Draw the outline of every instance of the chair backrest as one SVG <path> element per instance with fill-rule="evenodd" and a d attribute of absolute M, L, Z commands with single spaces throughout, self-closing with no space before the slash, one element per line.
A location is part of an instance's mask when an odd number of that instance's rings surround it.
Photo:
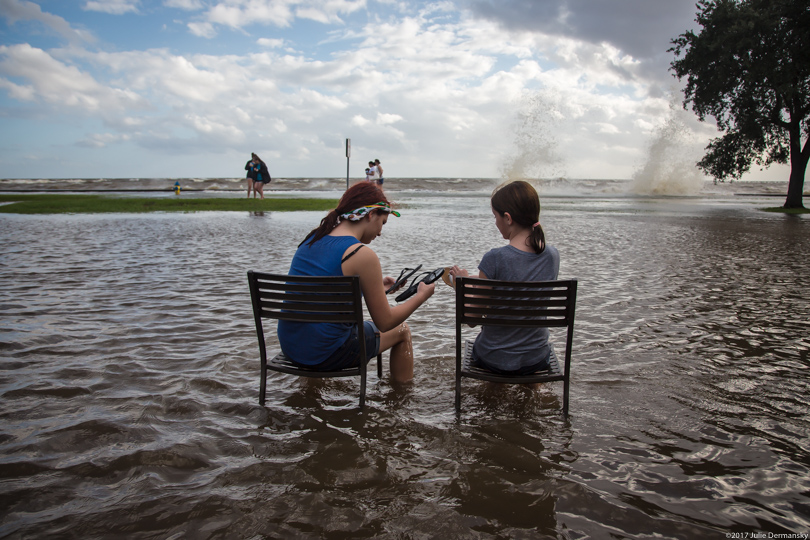
<path fill-rule="evenodd" d="M 456 281 L 456 326 L 457 342 L 459 342 L 462 324 L 522 327 L 567 327 L 565 372 L 567 377 L 569 368 L 576 302 L 577 280 L 565 280 L 521 282 L 459 277 Z"/>
<path fill-rule="evenodd" d="M 255 320 L 262 359 L 266 358 L 262 318 L 321 323 L 345 323 L 358 324 L 361 333 L 363 319 L 362 298 L 358 276 L 332 276 L 320 277 L 280 275 L 248 271 L 248 278 Z"/>
<path fill-rule="evenodd" d="M 322 277 L 279 275 L 249 271 L 248 276 L 255 315 L 260 318 L 280 319 L 307 322 L 355 323 L 363 321 L 360 285 L 358 276 L 330 276 Z"/>
<path fill-rule="evenodd" d="M 517 327 L 565 327 L 573 325 L 576 302 L 577 280 L 566 280 L 521 282 L 459 277 L 456 281 L 456 316 L 457 324 L 508 326 Z"/>

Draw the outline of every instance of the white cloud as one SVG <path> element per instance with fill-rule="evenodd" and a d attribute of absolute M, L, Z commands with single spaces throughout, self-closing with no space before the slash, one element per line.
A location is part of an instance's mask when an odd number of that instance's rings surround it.
<path fill-rule="evenodd" d="M 82 140 L 77 142 L 77 146 L 97 149 L 104 148 L 116 143 L 125 142 L 130 139 L 130 136 L 126 134 L 104 133 L 93 134 Z"/>
<path fill-rule="evenodd" d="M 23 92 L 29 100 L 39 100 L 53 105 L 73 107 L 90 111 L 108 111 L 142 107 L 144 103 L 135 93 L 125 89 L 105 86 L 97 81 L 89 74 L 73 66 L 60 62 L 41 49 L 34 48 L 27 44 L 10 46 L 0 46 L 0 74 L 6 77 L 26 79 L 28 83 Z M 24 88 L 5 79 L 7 86 L 18 89 Z"/>
<path fill-rule="evenodd" d="M 366 7 L 366 0 L 225 0 L 215 2 L 205 13 L 204 18 L 208 23 L 230 27 L 236 29 L 243 29 L 252 25 L 271 25 L 279 27 L 289 27 L 296 18 L 307 19 L 326 24 L 343 24 L 342 16 L 348 15 Z"/>
<path fill-rule="evenodd" d="M 418 11 L 406 3 L 393 3 L 388 7 L 405 10 L 400 16 L 373 14 L 363 23 L 360 9 L 372 9 L 364 1 L 264 0 L 224 0 L 201 5 L 198 1 L 166 0 L 163 5 L 198 13 L 179 13 L 194 36 L 219 39 L 205 42 L 206 55 L 161 43 L 160 48 L 110 47 L 106 50 L 85 50 L 75 47 L 43 49 L 25 45 L 0 47 L 0 86 L 10 99 L 45 104 L 56 117 L 64 106 L 104 121 L 105 134 L 72 136 L 87 148 L 124 142 L 150 156 L 172 153 L 194 155 L 244 151 L 245 144 L 263 156 L 278 158 L 279 175 L 332 175 L 328 156 L 341 156 L 344 137 L 351 137 L 356 154 L 379 156 L 396 175 L 494 176 L 511 148 L 513 121 L 522 99 L 543 92 L 549 106 L 541 111 L 555 126 L 548 133 L 568 174 L 584 177 L 629 177 L 644 152 L 646 139 L 667 111 L 667 97 L 651 97 L 650 89 L 660 75 L 650 78 L 639 60 L 613 44 L 510 27 L 498 21 L 465 15 L 451 2 L 433 3 Z M 323 40 L 283 29 L 304 15 L 304 10 L 320 10 L 324 25 Z M 253 24 L 280 28 L 258 39 L 245 30 Z M 0 6 L 23 6 L 31 18 L 37 11 L 30 2 L 0 0 Z"/>
<path fill-rule="evenodd" d="M 145 95 L 151 95 L 154 102 L 181 108 L 211 104 L 217 105 L 223 101 L 227 101 L 230 94 L 244 89 L 248 83 L 250 74 L 235 58 L 200 55 L 188 57 L 170 54 L 167 50 L 158 49 L 142 52 L 118 53 L 104 53 L 85 55 L 92 61 L 122 75 L 121 85 Z"/>
<path fill-rule="evenodd" d="M 392 124 L 397 122 L 402 121 L 403 117 L 397 114 L 393 114 L 377 113 L 377 124 Z"/>
<path fill-rule="evenodd" d="M 180 9 L 190 11 L 202 9 L 204 5 L 201 0 L 164 0 L 164 5 L 167 7 Z"/>
<path fill-rule="evenodd" d="M 210 136 L 215 135 L 219 137 L 224 137 L 233 140 L 240 145 L 245 139 L 244 133 L 238 127 L 225 123 L 216 121 L 210 117 L 198 115 L 188 114 L 184 119 L 196 132 Z"/>
<path fill-rule="evenodd" d="M 88 32 L 74 29 L 64 18 L 48 13 L 42 12 L 40 6 L 32 2 L 21 0 L 0 0 L 0 13 L 12 24 L 21 21 L 33 20 L 41 23 L 66 39 L 71 42 L 92 41 L 92 37 Z"/>
<path fill-rule="evenodd" d="M 310 19 L 325 24 L 344 23 L 340 16 L 352 13 L 366 6 L 365 0 L 357 0 L 353 1 L 345 0 L 327 0 L 329 1 L 311 2 L 301 7 L 297 8 L 295 13 L 297 17 L 301 18 Z"/>
<path fill-rule="evenodd" d="M 363 116 L 358 114 L 353 117 L 351 121 L 352 125 L 358 126 L 359 127 L 363 127 L 367 125 L 371 124 L 371 121 L 367 119 Z"/>
<path fill-rule="evenodd" d="M 96 11 L 116 15 L 121 15 L 129 12 L 138 13 L 138 0 L 90 0 L 85 3 L 83 9 L 90 11 Z"/>
<path fill-rule="evenodd" d="M 272 127 L 275 131 L 279 133 L 286 133 L 288 128 L 287 127 L 284 121 L 280 119 L 276 119 L 271 122 Z"/>
<path fill-rule="evenodd" d="M 210 38 L 216 37 L 217 33 L 214 27 L 211 23 L 205 22 L 190 22 L 187 26 L 191 33 L 199 37 Z"/>
<path fill-rule="evenodd" d="M 222 25 L 237 29 L 243 28 L 253 24 L 270 24 L 281 27 L 288 27 L 295 18 L 291 8 L 295 4 L 295 0 L 229 0 L 231 1 L 215 3 L 204 15 L 208 23 Z"/>
<path fill-rule="evenodd" d="M 260 38 L 256 41 L 258 45 L 267 48 L 280 48 L 284 46 L 284 41 L 285 40 L 281 39 Z"/>
<path fill-rule="evenodd" d="M 613 124 L 605 123 L 595 123 L 594 125 L 598 128 L 598 133 L 609 134 L 616 134 L 621 133 L 621 130 Z"/>
<path fill-rule="evenodd" d="M 8 91 L 11 98 L 21 101 L 34 101 L 36 97 L 35 89 L 29 85 L 18 85 L 4 78 L 0 78 L 0 88 L 4 88 Z"/>

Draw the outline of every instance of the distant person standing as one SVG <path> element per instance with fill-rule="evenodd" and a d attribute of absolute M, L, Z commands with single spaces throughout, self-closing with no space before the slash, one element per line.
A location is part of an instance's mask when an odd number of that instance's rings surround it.
<path fill-rule="evenodd" d="M 257 192 L 264 200 L 263 190 L 264 186 L 271 181 L 271 177 L 265 163 L 255 154 L 253 154 L 254 162 L 253 168 L 255 175 L 253 187 L 254 197 L 255 199 Z"/>
<path fill-rule="evenodd" d="M 247 162 L 245 166 L 247 183 L 247 197 L 250 198 L 251 191 L 256 181 L 256 171 L 253 169 L 258 162 L 258 158 L 255 153 L 251 153 L 251 159 Z"/>
<path fill-rule="evenodd" d="M 369 161 L 368 164 L 368 168 L 366 168 L 366 181 L 372 182 L 376 181 L 376 169 L 375 165 L 373 161 Z"/>
<path fill-rule="evenodd" d="M 375 159 L 374 163 L 375 165 L 376 170 L 378 174 L 377 183 L 380 186 L 382 186 L 384 182 L 383 168 L 382 167 L 379 159 Z"/>

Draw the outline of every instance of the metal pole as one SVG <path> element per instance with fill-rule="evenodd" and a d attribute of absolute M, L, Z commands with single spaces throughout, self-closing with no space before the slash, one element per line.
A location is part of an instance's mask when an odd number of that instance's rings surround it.
<path fill-rule="evenodd" d="M 350 158 L 351 152 L 351 142 L 350 138 L 346 138 L 346 148 L 347 166 L 346 187 L 347 191 L 349 187 Z"/>

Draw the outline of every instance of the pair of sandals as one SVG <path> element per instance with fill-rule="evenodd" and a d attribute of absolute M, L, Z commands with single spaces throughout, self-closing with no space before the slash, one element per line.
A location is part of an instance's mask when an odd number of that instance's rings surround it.
<path fill-rule="evenodd" d="M 395 298 L 398 303 L 408 299 L 417 292 L 419 283 L 431 284 L 442 278 L 449 286 L 454 286 L 453 278 L 449 273 L 449 268 L 442 267 L 430 272 L 424 272 L 416 276 L 409 287 Z M 394 284 L 386 290 L 386 294 L 396 291 L 402 286 L 418 271 L 422 268 L 421 264 L 413 269 L 407 268 L 403 269 Z"/>

